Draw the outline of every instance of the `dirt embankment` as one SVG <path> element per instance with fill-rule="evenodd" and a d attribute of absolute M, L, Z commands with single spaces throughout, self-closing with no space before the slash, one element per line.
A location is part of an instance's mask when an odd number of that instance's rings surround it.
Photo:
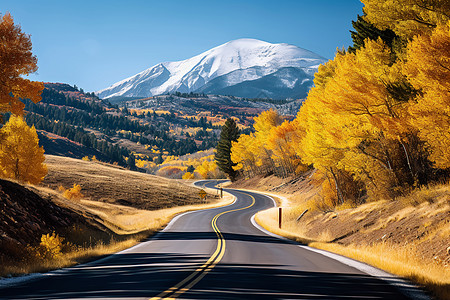
<path fill-rule="evenodd" d="M 278 214 L 275 208 L 257 214 L 256 220 L 267 229 L 274 232 L 313 246 L 339 253 L 361 260 L 385 270 L 411 279 L 434 291 L 438 298 L 447 299 L 450 295 L 450 185 L 438 185 L 422 188 L 397 199 L 373 201 L 356 207 L 338 207 L 334 209 L 321 210 L 317 204 L 320 200 L 319 190 L 311 173 L 299 179 L 295 178 L 259 177 L 234 183 L 229 187 L 251 189 L 284 196 L 289 201 L 282 201 L 283 211 L 283 222 L 282 229 L 278 229 Z M 300 215 L 308 209 L 308 211 L 299 219 Z"/>
<path fill-rule="evenodd" d="M 0 179 L 0 265 L 4 266 L 15 261 L 23 261 L 27 254 L 27 247 L 33 245 L 39 244 L 42 235 L 56 232 L 62 235 L 66 235 L 75 228 L 79 230 L 88 230 L 97 232 L 97 237 L 103 236 L 106 237 L 110 235 L 107 229 L 91 219 L 87 219 L 69 208 L 56 205 L 49 197 L 43 197 L 31 190 L 23 186 L 16 183 Z"/>

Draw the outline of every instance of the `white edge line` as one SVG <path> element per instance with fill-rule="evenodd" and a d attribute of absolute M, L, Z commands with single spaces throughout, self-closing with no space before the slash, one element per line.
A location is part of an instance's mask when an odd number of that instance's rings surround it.
<path fill-rule="evenodd" d="M 188 214 L 200 211 L 227 207 L 233 205 L 237 201 L 237 197 L 232 195 L 234 198 L 233 202 L 225 206 L 220 207 L 216 207 L 200 210 L 195 210 L 182 213 L 177 215 L 167 224 L 165 228 L 158 232 L 154 235 L 150 237 L 148 241 L 141 242 L 131 247 L 115 253 L 110 254 L 103 258 L 95 260 L 89 262 L 55 270 L 44 273 L 35 273 L 9 278 L 0 278 L 0 290 L 6 288 L 21 284 L 27 282 L 35 281 L 44 277 L 54 276 L 61 275 L 75 269 L 87 267 L 93 265 L 104 262 L 111 259 L 117 255 L 124 254 L 149 243 L 153 242 L 155 238 L 163 232 L 170 229 L 177 220 L 182 217 Z"/>
<path fill-rule="evenodd" d="M 432 300 L 429 296 L 417 286 L 408 281 L 362 262 L 331 252 L 310 247 L 303 245 L 298 245 L 300 248 L 317 253 L 335 260 L 354 268 L 369 275 L 380 279 L 395 287 L 403 294 L 412 299 L 425 300 Z M 271 236 L 282 240 L 286 240 L 292 242 L 296 242 L 287 238 L 271 232 L 267 230 L 257 223 L 255 219 L 256 214 L 251 217 L 251 224 L 261 231 Z M 270 198 L 273 202 L 275 208 L 276 206 L 276 202 L 272 197 L 265 194 L 259 194 Z"/>

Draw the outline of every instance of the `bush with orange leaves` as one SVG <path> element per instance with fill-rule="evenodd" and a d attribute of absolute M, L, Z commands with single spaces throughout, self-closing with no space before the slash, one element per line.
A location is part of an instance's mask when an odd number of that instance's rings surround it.
<path fill-rule="evenodd" d="M 77 184 L 74 184 L 72 188 L 66 189 L 62 186 L 59 186 L 59 191 L 62 192 L 63 196 L 68 199 L 71 200 L 79 200 L 83 198 L 84 196 L 81 192 L 81 186 Z"/>

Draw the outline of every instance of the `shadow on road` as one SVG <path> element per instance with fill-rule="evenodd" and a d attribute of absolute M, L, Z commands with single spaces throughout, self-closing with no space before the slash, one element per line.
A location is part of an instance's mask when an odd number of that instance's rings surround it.
<path fill-rule="evenodd" d="M 116 255 L 111 259 L 99 263 L 72 268 L 70 272 L 63 272 L 18 286 L 0 290 L 0 299 L 71 299 L 106 298 L 110 299 L 127 298 L 142 298 L 147 299 L 156 295 L 184 279 L 209 258 L 197 255 L 163 254 L 135 253 L 125 253 Z M 378 279 L 363 275 L 331 273 L 311 272 L 289 270 L 289 266 L 285 266 L 265 264 L 219 264 L 192 289 L 180 298 L 193 299 L 403 299 L 394 289 Z"/>
<path fill-rule="evenodd" d="M 183 295 L 183 299 L 391 299 L 399 300 L 408 298 L 403 296 L 393 287 L 388 285 L 381 280 L 367 275 L 297 271 L 287 269 L 286 266 L 271 265 L 233 264 L 219 264 L 191 291 Z"/>
<path fill-rule="evenodd" d="M 226 241 L 241 241 L 246 242 L 265 243 L 288 244 L 299 244 L 288 240 L 284 240 L 277 238 L 265 235 L 259 235 L 241 234 L 222 232 L 222 234 Z M 214 240 L 218 238 L 215 232 L 172 232 L 163 232 L 155 237 L 154 240 L 178 240 L 176 241 L 185 240 L 204 240 L 209 239 Z"/>
<path fill-rule="evenodd" d="M 0 299 L 66 299 L 107 298 L 111 299 L 118 298 L 150 297 L 156 294 L 187 277 L 195 269 L 206 261 L 208 257 L 198 255 L 162 254 L 140 253 L 115 254 L 111 259 L 86 265 L 82 265 L 72 268 L 68 271 L 60 270 L 53 275 L 47 276 L 41 279 L 5 289 L 0 289 Z"/>

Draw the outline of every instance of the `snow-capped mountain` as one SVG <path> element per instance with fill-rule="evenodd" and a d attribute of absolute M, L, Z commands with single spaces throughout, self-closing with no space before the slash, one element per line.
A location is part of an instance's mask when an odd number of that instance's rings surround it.
<path fill-rule="evenodd" d="M 140 73 L 116 83 L 105 89 L 95 92 L 101 98 L 108 98 L 117 96 L 128 97 L 146 97 L 179 91 L 183 93 L 198 92 L 256 98 L 257 97 L 267 97 L 276 99 L 285 98 L 304 98 L 312 83 L 313 76 L 320 64 L 324 63 L 326 59 L 310 51 L 288 44 L 274 44 L 254 39 L 237 39 L 209 50 L 201 54 L 182 61 L 160 63 Z"/>

